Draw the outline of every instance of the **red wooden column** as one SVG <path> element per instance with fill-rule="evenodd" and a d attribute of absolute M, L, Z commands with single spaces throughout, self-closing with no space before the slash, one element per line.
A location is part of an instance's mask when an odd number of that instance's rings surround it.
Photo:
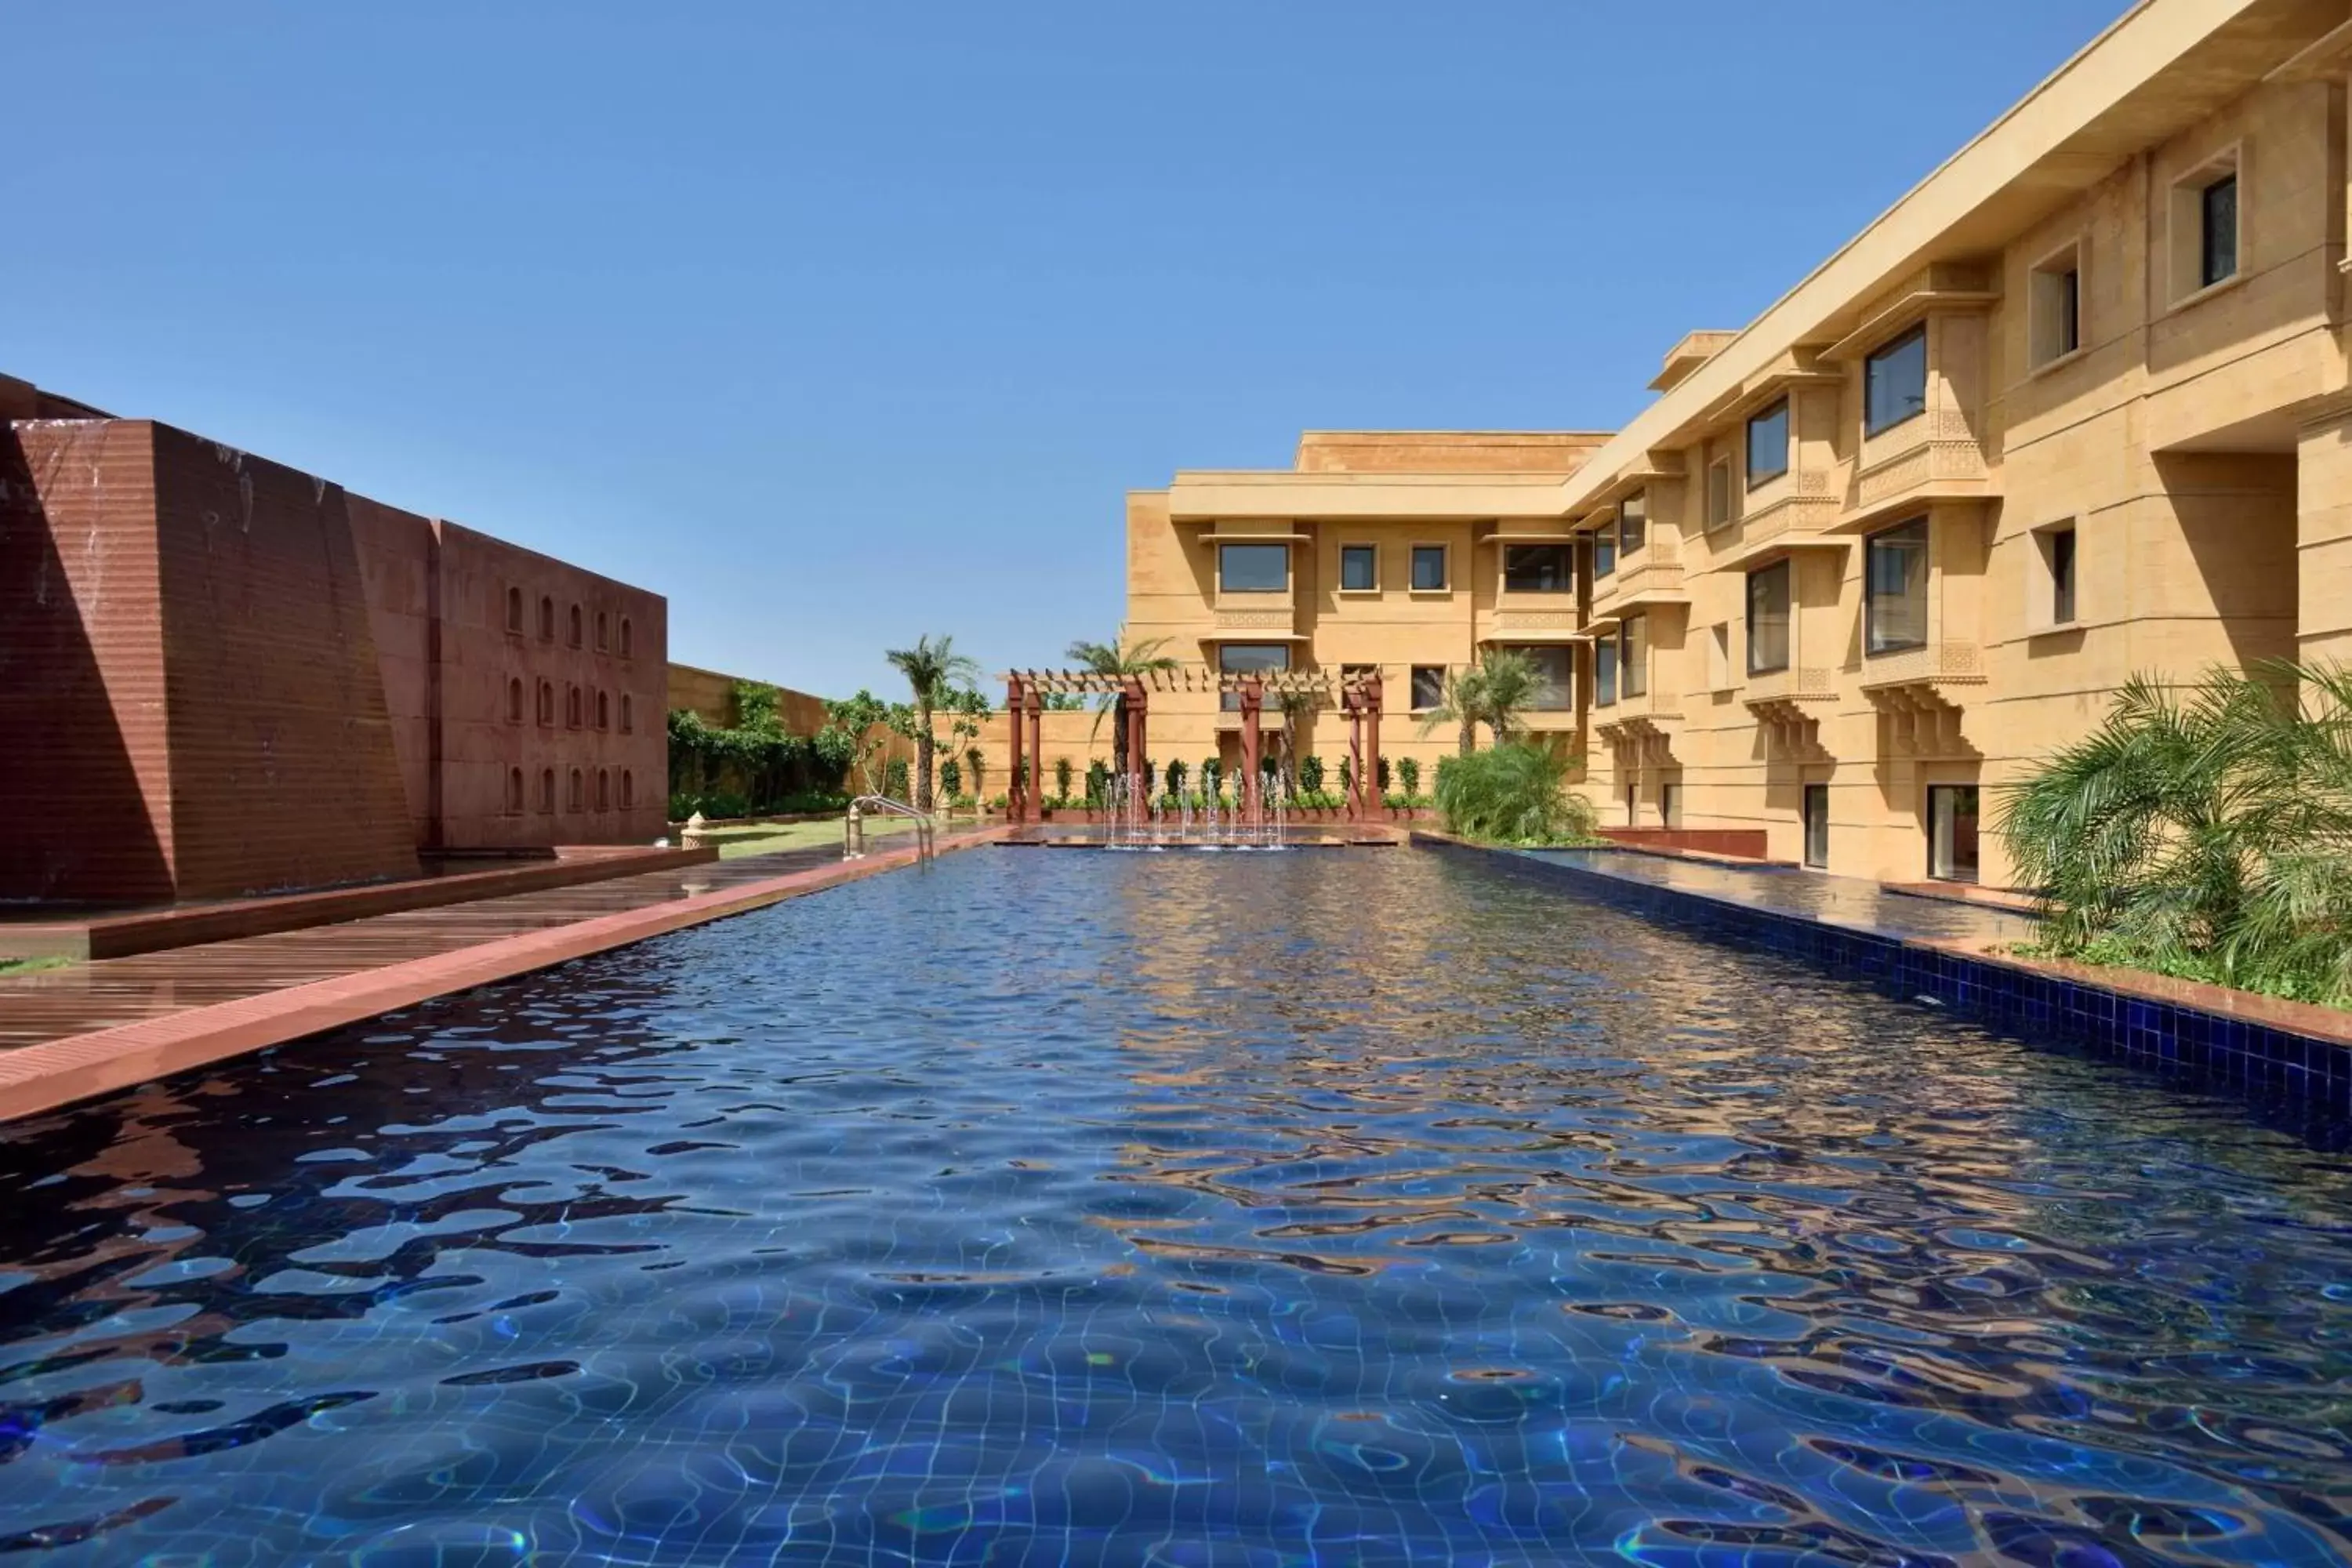
<path fill-rule="evenodd" d="M 1379 782 L 1381 750 L 1380 730 L 1383 693 L 1380 676 L 1376 668 L 1363 682 L 1364 729 L 1366 739 L 1361 781 L 1368 818 L 1378 820 L 1382 811 L 1382 799 Z"/>
<path fill-rule="evenodd" d="M 1029 802 L 1034 805 L 1044 801 L 1044 764 L 1042 737 L 1043 691 L 1033 684 L 1026 692 L 1028 736 L 1028 747 L 1031 756 Z"/>
<path fill-rule="evenodd" d="M 1025 798 L 1023 779 L 1024 683 L 1016 676 L 1007 678 L 1005 708 L 1009 732 L 1008 821 L 1016 824 L 1024 821 Z"/>
<path fill-rule="evenodd" d="M 1255 824 L 1262 818 L 1260 759 L 1262 743 L 1261 726 L 1264 690 L 1261 678 L 1253 674 L 1243 681 L 1240 696 L 1242 718 L 1243 785 L 1241 795 L 1244 822 Z"/>
<path fill-rule="evenodd" d="M 1351 820 L 1360 820 L 1363 817 L 1361 783 L 1363 770 L 1362 729 L 1362 694 L 1359 686 L 1351 684 L 1342 687 L 1341 703 L 1349 723 L 1349 784 L 1347 797 L 1347 810 Z"/>
<path fill-rule="evenodd" d="M 1150 781 L 1147 775 L 1148 695 L 1140 679 L 1130 679 L 1126 682 L 1124 690 L 1129 797 L 1140 812 L 1150 798 Z"/>

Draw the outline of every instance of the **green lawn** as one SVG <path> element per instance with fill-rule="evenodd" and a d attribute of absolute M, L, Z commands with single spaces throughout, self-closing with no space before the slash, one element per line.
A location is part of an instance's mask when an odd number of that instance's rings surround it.
<path fill-rule="evenodd" d="M 722 860 L 826 845 L 838 847 L 843 842 L 844 822 L 838 817 L 822 821 L 751 825 L 709 830 L 706 838 L 719 847 Z M 869 839 L 907 830 L 911 825 L 906 818 L 866 818 L 866 830 Z"/>
<path fill-rule="evenodd" d="M 47 956 L 32 958 L 0 958 L 0 977 L 5 977 L 69 966 L 79 961 L 66 956 Z"/>

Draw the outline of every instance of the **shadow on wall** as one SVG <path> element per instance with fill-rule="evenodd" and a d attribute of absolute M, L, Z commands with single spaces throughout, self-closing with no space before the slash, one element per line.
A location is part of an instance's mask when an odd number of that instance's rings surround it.
<path fill-rule="evenodd" d="M 60 550 L 37 478 L 52 478 L 68 463 L 95 476 L 112 466 L 135 467 L 134 454 L 93 423 L 84 431 L 47 430 L 36 465 L 17 430 L 0 428 L 0 734 L 9 737 L 9 755 L 0 769 L 0 899 L 109 901 L 167 900 L 174 889 L 161 826 L 151 811 L 123 716 L 138 728 L 158 802 L 166 787 L 161 650 L 151 552 L 145 569 L 103 523 L 76 535 L 70 564 Z M 111 693 L 96 647 L 99 636 L 115 633 L 127 650 Z"/>

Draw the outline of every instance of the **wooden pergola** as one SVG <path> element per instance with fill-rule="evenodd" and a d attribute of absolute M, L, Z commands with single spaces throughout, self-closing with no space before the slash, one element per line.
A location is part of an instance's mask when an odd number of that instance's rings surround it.
<path fill-rule="evenodd" d="M 1307 693 L 1333 702 L 1349 717 L 1351 771 L 1349 807 L 1352 818 L 1370 821 L 1380 814 L 1379 775 L 1381 681 L 1377 670 L 1360 674 L 1291 670 L 1218 671 L 1202 665 L 1181 665 L 1174 668 L 1118 675 L 1091 670 L 1020 669 L 1004 672 L 1012 767 L 1007 816 L 1016 824 L 1033 820 L 1043 790 L 1026 774 L 1042 773 L 1042 767 L 1024 768 L 1024 754 L 1043 764 L 1042 716 L 1045 696 L 1112 697 L 1124 737 L 1130 799 L 1149 800 L 1149 782 L 1142 776 L 1150 699 L 1155 693 L 1237 695 L 1244 761 L 1242 784 L 1244 821 L 1263 821 L 1261 720 L 1267 694 Z"/>

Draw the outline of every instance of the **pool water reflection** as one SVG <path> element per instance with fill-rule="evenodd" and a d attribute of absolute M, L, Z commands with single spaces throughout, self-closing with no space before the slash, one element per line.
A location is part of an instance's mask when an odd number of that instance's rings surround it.
<path fill-rule="evenodd" d="M 2352 1179 L 2339 1158 L 2119 1067 L 2046 1053 L 1428 852 L 1138 857 L 976 850 L 10 1130 L 0 1162 L 0 1545 L 42 1563 L 2327 1563 L 2347 1561 L 2352 1479 Z"/>

